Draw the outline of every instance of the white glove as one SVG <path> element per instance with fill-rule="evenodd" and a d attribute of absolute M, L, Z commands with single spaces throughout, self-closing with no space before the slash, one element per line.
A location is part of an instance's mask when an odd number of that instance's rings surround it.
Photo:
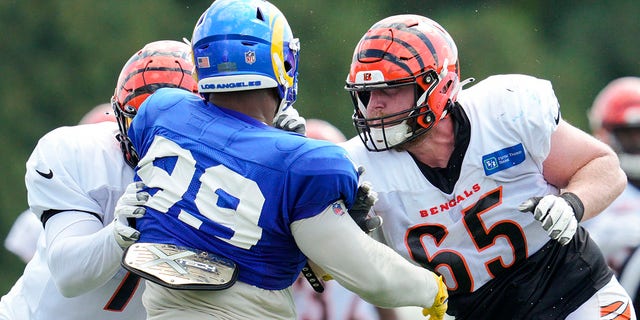
<path fill-rule="evenodd" d="M 124 193 L 117 202 L 114 212 L 114 220 L 111 224 L 113 227 L 114 238 L 121 248 L 125 249 L 134 243 L 139 239 L 140 232 L 130 225 L 135 223 L 135 219 L 140 218 L 146 213 L 146 208 L 143 206 L 149 198 L 149 193 L 141 191 L 144 186 L 143 182 L 134 182 L 128 185 Z"/>
<path fill-rule="evenodd" d="M 558 241 L 561 245 L 565 245 L 569 243 L 576 232 L 578 223 L 581 219 L 584 213 L 584 208 L 582 203 L 578 197 L 572 193 L 564 193 L 559 196 L 549 195 L 542 197 L 533 197 L 523 202 L 518 209 L 523 212 L 532 212 L 535 219 L 541 222 L 543 228 L 548 234 L 550 238 Z"/>
<path fill-rule="evenodd" d="M 273 121 L 273 127 L 287 131 L 299 133 L 304 135 L 306 131 L 306 120 L 300 116 L 297 110 L 291 106 L 285 110 L 276 115 Z"/>

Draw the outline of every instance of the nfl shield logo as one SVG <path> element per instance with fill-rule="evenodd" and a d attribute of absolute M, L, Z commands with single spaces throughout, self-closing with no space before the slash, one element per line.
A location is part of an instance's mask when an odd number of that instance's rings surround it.
<path fill-rule="evenodd" d="M 247 51 L 249 52 L 245 52 L 245 62 L 250 65 L 256 62 L 256 58 L 255 53 L 254 51 Z"/>
<path fill-rule="evenodd" d="M 332 209 L 334 213 L 335 214 L 341 216 L 345 213 L 345 211 L 340 203 L 337 202 L 332 204 Z"/>

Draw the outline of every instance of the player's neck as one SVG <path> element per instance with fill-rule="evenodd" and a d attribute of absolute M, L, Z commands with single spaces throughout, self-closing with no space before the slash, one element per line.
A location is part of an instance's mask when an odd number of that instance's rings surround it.
<path fill-rule="evenodd" d="M 450 117 L 446 118 L 441 120 L 438 124 L 412 145 L 407 147 L 407 150 L 419 161 L 433 168 L 446 168 L 455 146 L 455 139 L 453 127 L 453 123 Z"/>
<path fill-rule="evenodd" d="M 270 124 L 272 123 L 277 105 L 277 99 L 270 90 L 250 90 L 248 91 L 228 92 L 211 94 L 209 100 L 212 103 L 218 106 L 240 112 L 264 123 Z"/>

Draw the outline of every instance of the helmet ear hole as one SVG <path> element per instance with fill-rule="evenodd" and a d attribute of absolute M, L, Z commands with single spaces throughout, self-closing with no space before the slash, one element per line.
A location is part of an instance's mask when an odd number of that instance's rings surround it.
<path fill-rule="evenodd" d="M 443 85 L 441 90 L 440 93 L 445 94 L 449 91 L 453 82 L 454 81 L 450 80 Z"/>

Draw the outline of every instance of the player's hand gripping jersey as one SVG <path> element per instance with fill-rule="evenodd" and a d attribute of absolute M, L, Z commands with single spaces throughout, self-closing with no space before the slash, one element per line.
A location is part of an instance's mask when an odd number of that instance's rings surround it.
<path fill-rule="evenodd" d="M 518 206 L 530 197 L 558 193 L 557 189 L 545 181 L 542 172 L 542 164 L 550 150 L 550 137 L 560 121 L 559 105 L 549 82 L 526 76 L 492 76 L 459 94 L 460 107 L 456 107 L 451 116 L 459 123 L 469 123 L 458 127 L 456 144 L 447 169 L 420 168 L 408 152 L 367 152 L 358 136 L 344 144 L 355 163 L 368 169 L 362 177 L 375 185 L 379 198 L 373 210 L 384 219 L 383 231 L 386 242 L 399 253 L 421 265 L 443 275 L 450 292 L 449 314 L 471 319 L 488 317 L 522 319 L 534 314 L 542 314 L 554 319 L 564 318 L 570 308 L 580 304 L 610 280 L 611 274 L 604 264 L 600 253 L 581 227 L 570 244 L 563 246 L 550 238 L 530 213 L 519 212 Z M 511 304 L 477 306 L 478 301 L 511 301 Z M 526 314 L 516 314 L 510 307 L 530 305 L 522 309 Z M 562 301 L 562 305 L 554 305 L 548 301 Z M 573 280 L 591 278 L 592 282 Z M 544 290 L 551 284 L 555 284 L 552 290 Z M 386 170 L 392 164 L 397 170 Z M 591 277 L 584 277 L 584 273 L 591 273 Z"/>
<path fill-rule="evenodd" d="M 129 135 L 141 158 L 136 174 L 150 189 L 151 197 L 147 203 L 147 214 L 136 222 L 141 234 L 140 242 L 165 243 L 202 250 L 233 260 L 239 269 L 238 280 L 264 289 L 279 290 L 292 286 L 306 260 L 296 244 L 289 228 L 292 222 L 314 216 L 324 210 L 332 203 L 343 198 L 348 208 L 355 198 L 358 180 L 355 168 L 343 149 L 325 141 L 308 139 L 298 134 L 278 130 L 245 115 L 207 103 L 197 96 L 174 89 L 160 89 L 142 105 L 129 130 Z M 346 208 L 339 206 L 334 209 L 337 214 L 346 213 Z M 154 104 L 154 108 L 146 108 L 146 104 Z"/>
<path fill-rule="evenodd" d="M 26 183 L 30 208 L 45 225 L 45 236 L 40 239 L 36 254 L 26 267 L 24 273 L 11 290 L 3 299 L 0 308 L 0 316 L 4 312 L 13 313 L 13 319 L 71 319 L 86 320 L 89 315 L 96 319 L 145 319 L 146 314 L 141 302 L 142 287 L 135 281 L 127 281 L 127 273 L 119 264 L 122 251 L 113 237 L 111 228 L 104 228 L 113 221 L 114 208 L 118 199 L 133 178 L 133 171 L 123 160 L 118 142 L 115 137 L 118 131 L 116 123 L 111 122 L 58 128 L 41 138 L 27 162 Z M 91 240 L 83 241 L 78 238 L 86 235 Z"/>

